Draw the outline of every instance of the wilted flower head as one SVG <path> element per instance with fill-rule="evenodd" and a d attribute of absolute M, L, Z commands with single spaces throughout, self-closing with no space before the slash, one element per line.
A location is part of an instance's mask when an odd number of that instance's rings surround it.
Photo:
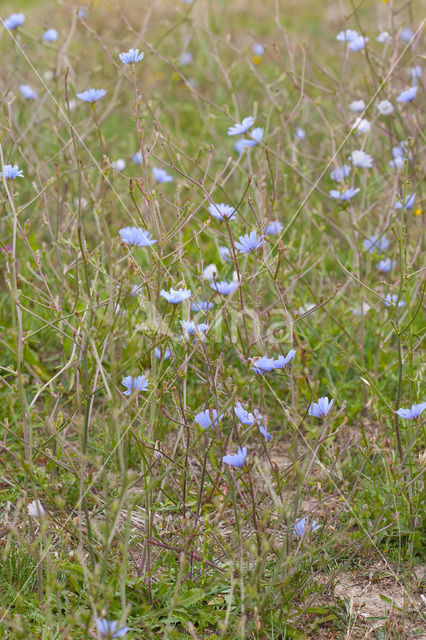
<path fill-rule="evenodd" d="M 215 409 L 208 409 L 197 414 L 194 418 L 195 422 L 200 425 L 203 429 L 207 429 L 219 423 L 223 419 L 223 414 L 219 415 Z"/>
<path fill-rule="evenodd" d="M 320 525 L 316 523 L 315 518 L 310 522 L 307 521 L 305 516 L 295 523 L 294 528 L 294 534 L 300 537 L 304 537 L 305 533 L 314 532 L 320 528 Z"/>
<path fill-rule="evenodd" d="M 152 171 L 155 178 L 157 182 L 162 183 L 167 183 L 173 181 L 173 177 L 166 172 L 167 171 L 161 168 L 153 167 Z"/>
<path fill-rule="evenodd" d="M 237 467 L 242 467 L 245 462 L 247 454 L 247 447 L 239 447 L 237 454 L 228 454 L 222 457 L 222 461 L 226 464 Z"/>
<path fill-rule="evenodd" d="M 412 193 L 414 194 L 407 195 L 405 198 L 405 203 L 403 199 L 398 199 L 395 203 L 394 205 L 395 209 L 402 209 L 404 206 L 404 210 L 408 210 L 412 208 L 414 204 L 415 200 L 416 193 Z"/>
<path fill-rule="evenodd" d="M 254 230 L 249 233 L 239 237 L 239 241 L 236 241 L 235 244 L 236 249 L 241 253 L 247 254 L 255 251 L 262 246 L 264 241 L 262 236 L 258 237 Z"/>
<path fill-rule="evenodd" d="M 329 401 L 328 397 L 323 397 L 318 399 L 318 403 L 311 403 L 309 410 L 309 415 L 314 417 L 321 418 L 326 416 L 330 410 L 334 402 L 334 400 Z"/>
<path fill-rule="evenodd" d="M 336 37 L 337 41 L 347 42 L 351 42 L 357 38 L 359 37 L 359 35 L 357 31 L 350 29 L 346 29 L 346 30 L 339 32 L 339 33 Z"/>
<path fill-rule="evenodd" d="M 330 176 L 332 180 L 337 181 L 342 181 L 349 176 L 351 172 L 351 168 L 350 165 L 348 165 L 344 164 L 342 167 L 338 167 L 331 171 Z"/>
<path fill-rule="evenodd" d="M 362 112 L 365 108 L 365 104 L 364 100 L 360 99 L 360 100 L 353 101 L 349 106 L 350 110 L 356 112 Z"/>
<path fill-rule="evenodd" d="M 185 332 L 189 335 L 193 335 L 197 333 L 197 332 L 201 333 L 206 332 L 209 327 L 209 325 L 204 323 L 197 324 L 191 321 L 180 321 L 181 326 Z"/>
<path fill-rule="evenodd" d="M 363 245 L 367 251 L 372 252 L 377 251 L 382 252 L 387 250 L 390 244 L 388 239 L 384 236 L 373 235 L 363 240 Z"/>
<path fill-rule="evenodd" d="M 79 99 L 85 102 L 94 103 L 106 95 L 107 91 L 103 89 L 95 89 L 91 88 L 83 92 L 76 94 Z"/>
<path fill-rule="evenodd" d="M 114 639 L 125 636 L 130 629 L 131 628 L 125 627 L 118 628 L 118 621 L 110 621 L 103 619 L 98 618 L 96 622 L 98 630 L 102 637 L 105 638 L 108 636 Z"/>
<path fill-rule="evenodd" d="M 384 273 L 388 273 L 395 265 L 397 263 L 390 258 L 388 256 L 387 258 L 380 260 L 376 265 L 376 269 L 381 272 Z"/>
<path fill-rule="evenodd" d="M 144 375 L 140 375 L 135 377 L 127 376 L 122 380 L 122 385 L 127 389 L 122 393 L 127 396 L 130 396 L 132 392 L 139 391 L 146 391 L 149 386 L 149 381 Z"/>
<path fill-rule="evenodd" d="M 19 87 L 22 94 L 25 98 L 29 100 L 33 100 L 38 98 L 38 93 L 30 86 L 25 84 L 21 84 Z"/>
<path fill-rule="evenodd" d="M 354 166 L 362 168 L 372 168 L 372 157 L 363 151 L 361 150 L 356 150 L 351 153 L 351 160 Z"/>
<path fill-rule="evenodd" d="M 4 19 L 4 25 L 6 29 L 11 30 L 15 29 L 20 26 L 25 22 L 25 15 L 22 13 L 12 13 L 8 18 Z"/>
<path fill-rule="evenodd" d="M 129 64 L 133 64 L 142 60 L 144 56 L 143 52 L 139 53 L 139 49 L 129 49 L 129 51 L 128 52 L 124 52 L 119 54 L 119 58 L 122 63 L 127 65 Z"/>
<path fill-rule="evenodd" d="M 389 33 L 386 31 L 381 31 L 376 39 L 377 42 L 381 43 L 385 43 L 389 38 Z"/>
<path fill-rule="evenodd" d="M 392 114 L 394 110 L 393 106 L 389 100 L 382 100 L 377 104 L 377 108 L 380 114 L 386 116 Z"/>
<path fill-rule="evenodd" d="M 211 203 L 208 208 L 209 213 L 214 217 L 219 220 L 223 220 L 225 219 L 230 220 L 234 218 L 237 214 L 236 209 L 224 203 Z"/>
<path fill-rule="evenodd" d="M 399 408 L 395 413 L 401 417 L 405 419 L 409 419 L 411 420 L 419 418 L 422 413 L 426 408 L 426 402 L 418 404 L 413 404 L 410 409 L 405 409 Z"/>
<path fill-rule="evenodd" d="M 189 298 L 191 296 L 191 292 L 189 289 L 185 289 L 181 288 L 177 289 L 170 288 L 169 292 L 163 289 L 160 291 L 160 295 L 167 300 L 170 304 L 178 304 Z"/>
<path fill-rule="evenodd" d="M 366 119 L 359 117 L 355 120 L 355 121 L 353 125 L 353 129 L 360 133 L 365 134 L 369 132 L 371 128 L 371 126 L 370 122 Z"/>
<path fill-rule="evenodd" d="M 354 39 L 350 41 L 348 46 L 351 51 L 356 52 L 357 52 L 363 49 L 368 41 L 369 41 L 369 38 L 360 35 Z"/>
<path fill-rule="evenodd" d="M 230 282 L 223 280 L 219 282 L 216 281 L 210 284 L 210 287 L 220 294 L 223 295 L 230 295 L 238 286 L 238 282 L 232 281 Z"/>
<path fill-rule="evenodd" d="M 247 425 L 252 425 L 260 422 L 263 418 L 261 414 L 256 408 L 253 413 L 249 412 L 239 400 L 234 407 L 234 411 L 238 419 L 242 424 Z"/>
<path fill-rule="evenodd" d="M 244 118 L 241 123 L 237 123 L 229 127 L 227 132 L 228 136 L 232 136 L 242 134 L 246 132 L 254 123 L 254 118 L 251 116 L 247 116 L 249 117 Z"/>
<path fill-rule="evenodd" d="M 44 41 L 49 43 L 54 42 L 58 39 L 58 33 L 56 29 L 52 28 L 51 28 L 47 30 L 46 30 L 43 35 L 43 39 Z"/>
<path fill-rule="evenodd" d="M 217 278 L 218 274 L 218 270 L 215 264 L 213 263 L 203 269 L 202 275 L 203 279 L 210 281 L 211 281 Z"/>
<path fill-rule="evenodd" d="M 398 294 L 392 294 L 388 293 L 385 297 L 385 298 L 384 302 L 387 307 L 394 307 L 396 306 L 401 307 L 405 306 L 405 302 L 401 300 L 398 301 Z"/>
<path fill-rule="evenodd" d="M 400 93 L 397 98 L 397 102 L 402 103 L 406 103 L 410 102 L 414 100 L 416 96 L 418 87 L 414 85 Z"/>
<path fill-rule="evenodd" d="M 7 180 L 14 180 L 18 177 L 24 177 L 23 171 L 19 169 L 18 165 L 4 165 L 3 167 L 3 171 L 4 172 L 0 173 L 0 177 L 3 178 L 3 177 Z"/>
<path fill-rule="evenodd" d="M 338 190 L 331 190 L 329 193 L 330 196 L 335 199 L 339 199 L 343 201 L 345 201 L 349 200 L 357 194 L 360 190 L 360 188 L 356 188 L 350 187 L 345 190 L 346 191 L 341 192 Z"/>
<path fill-rule="evenodd" d="M 277 220 L 273 221 L 270 221 L 265 228 L 264 233 L 267 235 L 279 235 L 283 229 L 283 226 L 281 222 Z"/>
<path fill-rule="evenodd" d="M 39 518 L 45 514 L 45 510 L 42 505 L 40 501 L 41 500 L 34 500 L 28 504 L 28 514 L 36 518 Z"/>
<path fill-rule="evenodd" d="M 129 245 L 134 245 L 140 247 L 150 246 L 156 243 L 156 240 L 152 237 L 150 233 L 142 228 L 136 227 L 126 227 L 119 230 L 119 233 L 123 242 Z"/>

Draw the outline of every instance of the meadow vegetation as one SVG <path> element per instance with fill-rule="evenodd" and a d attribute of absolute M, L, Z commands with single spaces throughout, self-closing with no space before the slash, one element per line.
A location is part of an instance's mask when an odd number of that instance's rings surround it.
<path fill-rule="evenodd" d="M 105 0 L 77 6 L 65 1 L 2 2 L 0 119 L 0 397 L 1 477 L 0 548 L 0 638 L 80 640 L 84 638 L 175 639 L 424 639 L 424 487 L 426 398 L 423 390 L 425 309 L 423 179 L 423 26 L 420 3 L 390 1 L 350 2 L 203 0 Z"/>

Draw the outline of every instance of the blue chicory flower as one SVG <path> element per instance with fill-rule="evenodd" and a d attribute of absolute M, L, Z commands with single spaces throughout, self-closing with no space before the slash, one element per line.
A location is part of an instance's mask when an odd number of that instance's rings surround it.
<path fill-rule="evenodd" d="M 229 282 L 224 280 L 223 281 L 210 283 L 210 287 L 220 294 L 223 295 L 230 295 L 237 288 L 239 283 L 234 281 Z"/>
<path fill-rule="evenodd" d="M 184 331 L 190 335 L 193 335 L 197 333 L 197 332 L 201 333 L 206 332 L 210 325 L 203 323 L 198 324 L 198 325 L 191 321 L 180 321 L 180 323 Z"/>
<path fill-rule="evenodd" d="M 19 87 L 22 94 L 25 98 L 29 100 L 33 100 L 38 99 L 38 93 L 30 86 L 25 84 L 21 84 Z"/>
<path fill-rule="evenodd" d="M 247 447 L 239 447 L 237 454 L 228 454 L 223 456 L 222 459 L 223 462 L 231 466 L 239 467 L 241 468 L 244 464 L 246 459 L 247 453 Z"/>
<path fill-rule="evenodd" d="M 157 182 L 162 183 L 167 183 L 173 181 L 173 177 L 167 173 L 164 169 L 155 167 L 153 167 L 152 171 L 155 178 Z"/>
<path fill-rule="evenodd" d="M 195 312 L 204 311 L 210 310 L 210 309 L 214 307 L 214 303 L 212 302 L 207 301 L 203 300 L 199 300 L 191 303 L 191 310 Z"/>
<path fill-rule="evenodd" d="M 249 233 L 239 237 L 239 241 L 235 241 L 235 246 L 240 253 L 247 254 L 255 251 L 262 246 L 264 241 L 262 236 L 258 237 L 254 230 Z"/>
<path fill-rule="evenodd" d="M 387 307 L 395 307 L 397 303 L 397 307 L 401 307 L 405 306 L 405 301 L 401 300 L 398 301 L 398 294 L 391 294 L 389 293 L 385 296 L 384 303 Z"/>
<path fill-rule="evenodd" d="M 150 384 L 148 379 L 144 375 L 140 375 L 135 377 L 127 376 L 122 380 L 122 385 L 127 389 L 122 393 L 127 396 L 130 396 L 132 392 L 139 391 L 146 391 Z"/>
<path fill-rule="evenodd" d="M 356 150 L 351 153 L 351 160 L 354 166 L 362 168 L 372 168 L 372 157 L 368 154 L 361 150 Z"/>
<path fill-rule="evenodd" d="M 24 177 L 23 170 L 19 169 L 18 165 L 10 165 L 8 164 L 3 166 L 3 171 L 4 172 L 0 173 L 0 178 L 4 178 L 3 177 L 7 180 L 14 180 L 18 177 Z"/>
<path fill-rule="evenodd" d="M 363 246 L 367 251 L 372 252 L 376 251 L 381 252 L 385 252 L 388 248 L 390 243 L 388 239 L 384 236 L 373 235 L 363 240 Z"/>
<path fill-rule="evenodd" d="M 405 42 L 407 42 L 411 40 L 414 36 L 414 32 L 409 28 L 403 28 L 400 33 L 399 35 L 399 39 Z"/>
<path fill-rule="evenodd" d="M 264 53 L 264 46 L 260 43 L 254 43 L 252 46 L 252 52 L 255 54 L 253 55 L 262 56 Z"/>
<path fill-rule="evenodd" d="M 132 157 L 132 161 L 137 165 L 141 165 L 143 161 L 142 154 L 142 152 L 141 151 L 137 151 Z"/>
<path fill-rule="evenodd" d="M 333 170 L 331 171 L 330 176 L 332 180 L 337 181 L 342 181 L 350 175 L 351 171 L 351 167 L 345 164 L 341 167 L 337 167 Z"/>
<path fill-rule="evenodd" d="M 256 408 L 253 413 L 249 412 L 239 400 L 234 407 L 234 411 L 238 419 L 242 424 L 247 425 L 252 425 L 259 422 L 263 419 L 262 415 Z"/>
<path fill-rule="evenodd" d="M 331 190 L 329 193 L 330 196 L 335 199 L 339 199 L 343 201 L 345 201 L 349 200 L 357 194 L 360 190 L 360 188 L 356 188 L 350 187 L 344 191 L 340 192 L 339 190 Z"/>
<path fill-rule="evenodd" d="M 381 43 L 385 43 L 389 38 L 390 37 L 388 32 L 387 31 L 384 31 L 380 32 L 376 39 L 377 42 Z"/>
<path fill-rule="evenodd" d="M 225 219 L 230 220 L 234 219 L 237 214 L 236 209 L 224 203 L 211 203 L 208 208 L 209 213 L 215 218 L 221 221 Z"/>
<path fill-rule="evenodd" d="M 416 66 L 410 68 L 410 72 L 412 79 L 413 84 L 417 84 L 419 78 L 421 78 L 422 74 L 422 68 L 418 65 L 414 65 Z"/>
<path fill-rule="evenodd" d="M 370 38 L 359 35 L 359 36 L 350 41 L 348 47 L 351 51 L 356 52 L 357 52 L 363 49 L 368 41 L 370 40 L 368 39 Z"/>
<path fill-rule="evenodd" d="M 343 42 L 351 42 L 357 38 L 359 37 L 359 35 L 357 31 L 351 29 L 347 29 L 343 31 L 342 31 L 336 36 L 336 40 Z"/>
<path fill-rule="evenodd" d="M 43 40 L 48 43 L 52 43 L 57 41 L 58 37 L 58 32 L 55 28 L 51 28 L 47 30 L 46 30 L 43 35 Z"/>
<path fill-rule="evenodd" d="M 398 103 L 406 103 L 410 102 L 414 100 L 416 96 L 418 87 L 414 85 L 400 93 L 396 99 Z"/>
<path fill-rule="evenodd" d="M 282 369 L 286 367 L 294 358 L 296 354 L 296 352 L 294 349 L 290 349 L 287 355 L 285 356 L 282 355 L 278 356 L 278 358 L 274 360 L 274 369 Z"/>
<path fill-rule="evenodd" d="M 141 228 L 137 227 L 126 227 L 119 230 L 119 233 L 121 237 L 123 242 L 129 245 L 134 245 L 140 247 L 150 246 L 156 243 L 156 241 L 149 232 Z"/>
<path fill-rule="evenodd" d="M 306 134 L 305 130 L 299 127 L 297 127 L 295 132 L 294 135 L 295 139 L 300 141 L 305 139 L 306 138 Z"/>
<path fill-rule="evenodd" d="M 98 630 L 102 637 L 105 638 L 108 636 L 114 639 L 125 636 L 130 629 L 131 628 L 125 627 L 118 628 L 118 621 L 110 621 L 103 619 L 98 618 L 96 622 Z"/>
<path fill-rule="evenodd" d="M 270 441 L 272 438 L 272 436 L 262 424 L 259 425 L 259 430 L 260 432 L 264 437 L 266 441 Z"/>
<path fill-rule="evenodd" d="M 365 107 L 365 103 L 363 99 L 359 99 L 361 100 L 356 100 L 352 102 L 349 106 L 350 110 L 357 113 L 360 112 L 364 111 Z"/>
<path fill-rule="evenodd" d="M 229 127 L 227 132 L 228 136 L 232 136 L 242 134 L 249 130 L 254 123 L 254 118 L 251 116 L 247 116 L 249 117 L 244 118 L 241 123 L 237 123 Z"/>
<path fill-rule="evenodd" d="M 7 18 L 3 21 L 5 28 L 9 30 L 13 30 L 22 25 L 25 21 L 25 15 L 22 13 L 13 13 Z"/>
<path fill-rule="evenodd" d="M 384 273 L 388 273 L 395 265 L 397 263 L 390 258 L 388 256 L 387 258 L 380 260 L 376 265 L 376 269 L 381 272 Z"/>
<path fill-rule="evenodd" d="M 155 347 L 154 353 L 157 360 L 161 360 L 165 361 L 169 359 L 171 356 L 171 352 L 169 348 L 167 347 L 163 352 L 159 347 Z"/>
<path fill-rule="evenodd" d="M 256 357 L 252 359 L 252 365 L 251 369 L 258 374 L 262 374 L 270 372 L 275 369 L 275 363 L 274 359 L 266 356 L 261 357 Z"/>
<path fill-rule="evenodd" d="M 283 226 L 281 222 L 277 220 L 273 221 L 270 221 L 265 228 L 264 233 L 267 235 L 280 235 L 283 229 Z"/>
<path fill-rule="evenodd" d="M 119 54 L 119 58 L 122 63 L 127 65 L 132 64 L 134 64 L 142 60 L 144 56 L 144 52 L 139 53 L 139 49 L 134 49 L 130 48 L 128 52 L 124 52 Z"/>
<path fill-rule="evenodd" d="M 321 418 L 326 416 L 330 410 L 334 402 L 334 400 L 329 401 L 328 397 L 323 397 L 318 399 L 318 403 L 311 403 L 310 407 L 308 412 L 310 416 L 315 416 L 313 417 Z"/>
<path fill-rule="evenodd" d="M 76 94 L 79 99 L 86 102 L 93 104 L 94 103 L 106 95 L 107 91 L 103 89 L 95 89 L 91 88 L 83 92 Z"/>
<path fill-rule="evenodd" d="M 208 429 L 217 424 L 222 420 L 223 414 L 219 415 L 215 409 L 208 409 L 201 412 L 194 416 L 194 420 L 204 429 Z"/>
<path fill-rule="evenodd" d="M 399 199 L 395 202 L 394 207 L 399 210 L 403 208 L 403 204 L 404 206 L 404 210 L 408 210 L 412 208 L 414 204 L 415 200 L 416 192 L 405 197 L 405 202 L 402 201 L 404 200 Z"/>
<path fill-rule="evenodd" d="M 320 528 L 320 525 L 316 523 L 315 518 L 310 522 L 307 521 L 305 516 L 295 523 L 294 528 L 294 534 L 300 537 L 304 537 L 305 533 L 309 534 L 309 532 L 314 532 Z"/>
<path fill-rule="evenodd" d="M 222 246 L 218 248 L 218 249 L 221 259 L 225 262 L 230 262 L 231 258 L 231 253 L 229 248 L 227 247 Z"/>
<path fill-rule="evenodd" d="M 193 55 L 189 52 L 185 52 L 180 56 L 179 61 L 180 65 L 185 66 L 192 63 L 193 61 Z"/>
<path fill-rule="evenodd" d="M 234 145 L 234 149 L 241 155 L 245 149 L 253 147 L 257 145 L 257 141 L 245 138 L 244 138 L 237 140 Z"/>
<path fill-rule="evenodd" d="M 426 408 L 426 402 L 418 404 L 413 404 L 410 409 L 405 409 L 401 408 L 394 412 L 402 418 L 407 419 L 413 420 L 419 418 L 422 413 Z"/>
<path fill-rule="evenodd" d="M 189 289 L 185 289 L 181 288 L 177 289 L 170 288 L 170 292 L 163 289 L 160 291 L 160 295 L 167 300 L 170 304 L 178 304 L 189 298 L 191 296 L 191 292 Z"/>

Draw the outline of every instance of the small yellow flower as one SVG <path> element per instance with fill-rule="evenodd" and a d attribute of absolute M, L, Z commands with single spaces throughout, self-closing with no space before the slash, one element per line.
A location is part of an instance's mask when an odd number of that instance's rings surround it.
<path fill-rule="evenodd" d="M 252 59 L 252 60 L 255 65 L 259 65 L 261 63 L 262 59 L 262 57 L 257 55 L 254 55 Z"/>
<path fill-rule="evenodd" d="M 415 215 L 420 215 L 422 214 L 422 210 L 421 208 L 417 208 L 415 211 Z"/>

